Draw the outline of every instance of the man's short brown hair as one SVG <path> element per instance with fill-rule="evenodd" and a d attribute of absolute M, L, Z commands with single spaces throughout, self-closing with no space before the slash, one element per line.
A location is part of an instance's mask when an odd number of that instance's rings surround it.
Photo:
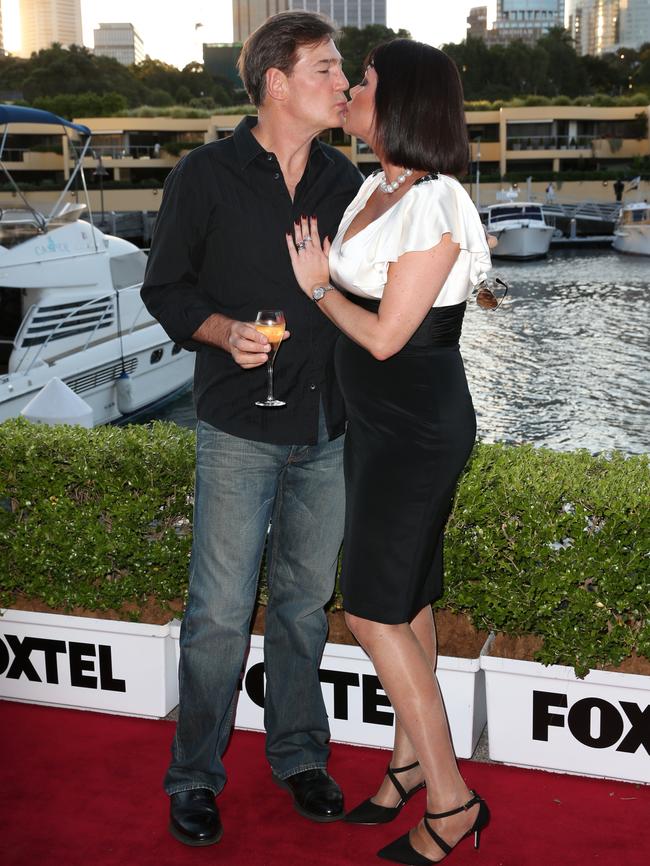
<path fill-rule="evenodd" d="M 243 46 L 238 62 L 238 71 L 252 103 L 259 107 L 264 101 L 266 94 L 265 74 L 269 68 L 276 68 L 290 76 L 297 59 L 298 50 L 303 46 L 314 46 L 325 40 L 334 36 L 336 29 L 333 23 L 322 14 L 300 11 L 290 11 L 276 14 L 269 18 L 248 37 Z"/>

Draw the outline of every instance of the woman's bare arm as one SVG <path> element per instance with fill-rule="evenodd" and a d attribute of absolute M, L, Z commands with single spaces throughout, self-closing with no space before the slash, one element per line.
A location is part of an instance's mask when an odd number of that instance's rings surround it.
<path fill-rule="evenodd" d="M 363 347 L 379 360 L 385 360 L 401 350 L 408 341 L 433 305 L 459 255 L 460 246 L 452 241 L 450 234 L 445 233 L 437 245 L 425 251 L 409 252 L 399 257 L 398 261 L 390 264 L 382 300 L 376 314 L 361 308 L 337 291 L 327 292 L 318 304 L 322 312 L 345 334 Z M 330 246 L 327 238 L 322 249 L 315 220 L 296 227 L 296 242 L 287 234 L 288 248 L 298 283 L 309 298 L 316 286 L 327 284 L 330 278 L 327 257 Z M 295 245 L 301 241 L 304 235 L 312 238 L 299 253 Z"/>

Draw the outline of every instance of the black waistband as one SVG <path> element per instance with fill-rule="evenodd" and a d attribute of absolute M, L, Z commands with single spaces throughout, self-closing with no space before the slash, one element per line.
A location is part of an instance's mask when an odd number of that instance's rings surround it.
<path fill-rule="evenodd" d="M 412 347 L 445 346 L 455 346 L 459 342 L 466 305 L 466 301 L 452 305 L 432 308 L 427 314 L 406 345 Z M 380 301 L 348 294 L 347 298 L 356 304 L 372 312 L 378 312 Z"/>

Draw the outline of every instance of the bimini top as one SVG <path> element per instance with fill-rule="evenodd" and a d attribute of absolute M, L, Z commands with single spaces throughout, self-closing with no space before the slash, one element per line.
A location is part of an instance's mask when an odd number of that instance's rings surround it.
<path fill-rule="evenodd" d="M 91 131 L 87 126 L 73 123 L 48 111 L 29 107 L 2 104 L 0 107 L 0 124 L 17 123 L 30 123 L 54 125 L 61 125 L 75 130 L 85 136 L 91 136 Z"/>

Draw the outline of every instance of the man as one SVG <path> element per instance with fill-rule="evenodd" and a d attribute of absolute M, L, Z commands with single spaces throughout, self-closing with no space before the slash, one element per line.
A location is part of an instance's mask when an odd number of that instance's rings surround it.
<path fill-rule="evenodd" d="M 301 214 L 316 214 L 325 234 L 334 235 L 342 213 L 361 183 L 360 174 L 342 154 L 314 139 L 322 129 L 341 125 L 348 87 L 329 21 L 312 13 L 290 12 L 275 15 L 250 36 L 242 50 L 239 71 L 259 117 L 243 119 L 231 138 L 207 144 L 186 156 L 168 177 L 142 292 L 145 304 L 175 341 L 197 352 L 194 391 L 198 419 L 196 483 L 189 597 L 181 634 L 179 718 L 165 788 L 171 799 L 170 832 L 187 845 L 206 845 L 218 842 L 223 831 L 214 799 L 227 779 L 221 758 L 231 730 L 238 682 L 248 644 L 260 563 L 266 540 L 269 593 L 265 632 L 266 697 L 265 702 L 266 751 L 275 781 L 290 792 L 298 812 L 316 821 L 336 820 L 343 815 L 342 793 L 327 771 L 329 727 L 317 676 L 328 628 L 323 608 L 332 592 L 343 525 L 342 457 L 344 422 L 342 401 L 334 379 L 332 353 L 336 330 L 296 286 L 284 236 Z M 254 403 L 265 395 L 265 364 L 272 347 L 251 325 L 260 309 L 283 309 L 290 331 L 275 360 L 275 393 L 287 406 L 265 410 Z"/>

